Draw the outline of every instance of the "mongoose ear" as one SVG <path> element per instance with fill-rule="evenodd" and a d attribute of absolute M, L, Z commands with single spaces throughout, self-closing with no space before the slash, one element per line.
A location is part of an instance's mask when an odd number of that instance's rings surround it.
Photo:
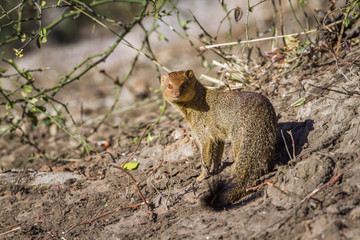
<path fill-rule="evenodd" d="M 161 84 L 167 79 L 168 75 L 165 73 L 164 72 L 161 76 Z"/>
<path fill-rule="evenodd" d="M 195 78 L 195 76 L 192 70 L 187 70 L 185 73 L 185 75 L 189 77 L 190 78 Z"/>

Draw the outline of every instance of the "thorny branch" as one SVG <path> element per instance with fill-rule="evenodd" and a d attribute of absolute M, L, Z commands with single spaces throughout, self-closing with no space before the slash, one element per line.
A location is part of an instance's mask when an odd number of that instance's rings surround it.
<path fill-rule="evenodd" d="M 143 51 L 135 48 L 128 42 L 124 38 L 131 30 L 135 25 L 139 24 L 146 15 L 147 2 L 141 1 L 143 4 L 138 14 L 133 21 L 123 27 L 123 31 L 119 34 L 115 33 L 118 37 L 114 43 L 107 49 L 101 53 L 91 55 L 87 57 L 70 71 L 61 77 L 60 83 L 54 86 L 47 88 L 37 88 L 35 84 L 35 80 L 29 73 L 35 70 L 22 70 L 17 66 L 16 61 L 2 59 L 2 61 L 12 66 L 16 71 L 18 75 L 3 75 L 3 69 L 0 69 L 0 77 L 9 78 L 19 76 L 16 82 L 19 86 L 14 90 L 10 91 L 0 87 L 0 91 L 4 101 L 0 103 L 1 105 L 5 105 L 7 111 L 22 103 L 26 104 L 19 106 L 23 108 L 23 117 L 18 121 L 14 121 L 10 118 L 4 121 L 12 125 L 10 127 L 1 129 L 0 136 L 8 131 L 13 131 L 17 129 L 21 130 L 21 126 L 29 111 L 26 107 L 34 107 L 39 110 L 38 112 L 46 114 L 50 119 L 70 136 L 70 137 L 80 141 L 76 149 L 82 145 L 87 149 L 92 149 L 86 142 L 87 135 L 83 136 L 79 131 L 77 124 L 74 120 L 66 105 L 55 99 L 55 95 L 65 86 L 74 82 L 83 76 L 100 63 L 104 62 L 119 44 L 125 41 L 125 44 L 137 50 L 138 54 L 135 58 L 129 71 L 121 83 L 123 85 L 131 74 L 137 61 L 138 57 Z M 45 109 L 45 104 L 51 104 L 55 112 L 59 112 L 53 104 L 53 102 L 60 104 L 69 116 L 77 132 L 76 135 L 67 130 L 67 128 L 55 120 Z M 65 19 L 70 17 L 80 12 L 85 14 L 83 8 L 89 9 L 91 7 L 105 3 L 110 1 L 105 0 L 91 3 L 88 7 L 85 3 L 78 7 L 66 1 L 62 1 L 77 10 L 62 14 L 62 16 L 43 28 L 49 30 Z M 42 29 L 41 22 L 41 11 L 44 7 L 34 1 L 37 9 L 40 21 L 40 29 L 37 34 L 30 36 L 29 42 L 37 36 Z M 20 4 L 7 12 L 3 11 L 5 14 L 2 16 L 6 16 L 16 9 L 21 8 L 19 11 L 21 11 L 26 1 L 22 1 Z M 109 110 L 101 120 L 90 135 L 96 131 L 110 114 Z M 30 89 L 26 97 L 20 96 L 19 92 L 25 89 Z M 113 111 L 118 99 L 117 95 L 110 110 Z M 0 43 L 0 46 L 11 42 L 12 38 Z M 36 119 L 38 113 L 34 112 L 31 117 Z M 26 80 L 25 84 L 20 83 L 21 78 Z M 82 70 L 74 76 L 73 74 L 80 69 Z M 97 60 L 89 64 L 88 62 L 95 59 Z M 94 20 L 94 16 L 86 15 Z M 38 71 L 44 71 L 46 68 L 42 68 Z M 97 21 L 102 26 L 106 26 Z M 120 88 L 117 92 L 119 96 Z M 16 52 L 20 53 L 19 48 Z M 153 32 L 150 29 L 148 33 Z M 42 102 L 38 101 L 40 98 Z M 34 105 L 37 100 L 38 102 Z M 18 26 L 20 27 L 20 22 Z"/>

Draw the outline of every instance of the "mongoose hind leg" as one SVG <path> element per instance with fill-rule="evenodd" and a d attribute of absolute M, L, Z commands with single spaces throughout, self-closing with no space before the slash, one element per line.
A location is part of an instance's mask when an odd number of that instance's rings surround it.
<path fill-rule="evenodd" d="M 225 142 L 221 140 L 217 139 L 210 138 L 206 140 L 208 141 L 200 142 L 202 151 L 202 172 L 197 179 L 197 181 L 201 181 L 207 178 L 212 174 L 216 174 L 218 171 L 221 164 L 221 160 L 224 148 Z"/>
<path fill-rule="evenodd" d="M 232 201 L 236 201 L 245 196 L 246 194 L 246 189 L 254 185 L 257 179 L 259 179 L 264 173 L 268 172 L 268 160 L 266 154 L 262 154 L 264 149 L 260 149 L 256 146 L 259 146 L 256 141 L 252 138 L 243 136 L 243 139 L 238 139 L 233 141 L 234 162 L 232 172 L 233 176 L 233 180 L 236 181 L 236 187 L 232 190 L 230 192 L 227 198 Z"/>

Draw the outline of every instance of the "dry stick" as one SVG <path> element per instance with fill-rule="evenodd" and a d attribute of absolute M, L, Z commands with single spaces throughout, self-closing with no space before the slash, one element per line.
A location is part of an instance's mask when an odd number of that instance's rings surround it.
<path fill-rule="evenodd" d="M 269 185 L 268 184 L 273 182 L 275 180 L 271 179 L 273 180 L 270 180 L 266 182 L 264 182 L 256 186 L 248 188 L 246 188 L 246 192 L 247 191 L 255 190 L 265 185 Z"/>
<path fill-rule="evenodd" d="M 264 182 L 258 185 L 253 187 L 247 188 L 246 189 L 247 192 L 253 190 L 255 190 L 265 185 L 267 185 L 276 189 L 286 194 L 288 194 L 288 191 L 277 186 L 276 186 L 273 184 L 274 180 L 272 179 L 266 182 Z"/>
<path fill-rule="evenodd" d="M 289 218 L 291 213 L 297 208 L 304 202 L 309 199 L 313 196 L 318 192 L 327 186 L 331 186 L 335 184 L 340 178 L 344 173 L 344 172 L 352 167 L 356 162 L 360 160 L 360 156 L 351 163 L 352 164 L 347 165 L 343 170 L 339 172 L 327 182 L 325 184 L 321 184 L 307 195 L 298 203 L 284 215 L 284 216 L 274 223 L 270 225 L 258 232 L 252 235 L 251 237 L 253 237 L 280 223 L 285 220 Z"/>
<path fill-rule="evenodd" d="M 281 130 L 281 133 L 285 146 L 287 152 L 289 156 L 290 160 L 293 160 L 290 153 L 288 148 L 287 145 L 283 132 L 282 128 Z"/>
<path fill-rule="evenodd" d="M 347 12 L 346 10 L 343 20 L 344 19 L 341 26 L 340 33 L 338 36 L 338 39 L 336 51 L 336 55 L 337 57 L 340 49 L 342 38 L 343 32 L 344 34 L 345 24 L 346 19 L 348 16 L 348 14 L 350 10 L 350 9 L 349 7 Z"/>
<path fill-rule="evenodd" d="M 338 61 L 337 52 L 334 51 L 334 50 L 329 43 L 326 38 L 327 37 L 323 37 L 325 42 L 326 42 L 326 44 L 330 51 L 334 56 L 334 58 L 337 68 L 338 72 L 348 81 L 349 81 L 348 77 L 340 70 Z M 316 18 L 315 19 L 317 24 L 320 26 L 320 25 Z M 324 36 L 322 31 L 319 32 Z"/>
<path fill-rule="evenodd" d="M 148 124 L 148 126 L 147 124 L 143 133 L 143 134 L 139 140 L 139 142 L 136 148 L 129 156 L 125 161 L 122 166 L 123 168 L 124 166 L 132 157 L 139 148 L 142 140 L 144 137 L 149 127 L 153 125 L 152 124 Z M 113 159 L 114 161 L 114 158 Z"/>
<path fill-rule="evenodd" d="M 282 5 L 281 0 L 278 0 L 279 4 L 280 18 L 280 32 L 283 36 L 284 34 L 284 29 L 283 20 L 283 16 Z M 286 45 L 285 40 L 286 39 L 282 38 L 283 40 L 283 44 Z"/>
<path fill-rule="evenodd" d="M 211 39 L 213 39 L 215 38 L 211 36 L 200 23 L 190 9 L 189 10 L 190 14 L 191 14 L 194 19 L 194 20 L 205 34 Z"/>
<path fill-rule="evenodd" d="M 136 187 L 139 195 L 143 201 L 145 205 L 149 208 L 150 208 L 150 206 L 147 202 L 147 201 L 141 192 L 138 185 L 139 185 L 136 181 L 134 177 L 127 171 L 121 166 L 115 165 L 111 165 L 111 166 L 119 169 L 129 176 L 131 180 L 132 180 Z M 107 152 L 107 153 L 111 155 L 111 153 Z"/>
<path fill-rule="evenodd" d="M 149 177 L 156 173 L 157 169 L 159 169 L 162 165 L 164 163 L 165 159 L 163 159 L 160 163 L 159 165 L 154 168 L 153 169 L 151 173 L 152 174 L 150 174 L 141 180 L 139 181 L 138 182 L 139 185 L 141 183 Z"/>
<path fill-rule="evenodd" d="M 338 90 L 325 87 L 321 86 L 317 86 L 313 84 L 309 84 L 309 86 L 310 86 L 324 90 L 329 91 L 335 92 L 340 94 L 349 95 L 347 96 L 352 96 L 356 94 L 356 95 L 360 95 L 360 92 L 356 91 L 348 91 L 344 89 L 346 91 L 342 91 Z"/>
<path fill-rule="evenodd" d="M 291 11 L 295 20 L 299 26 L 303 31 L 304 32 L 306 32 L 303 26 L 302 26 L 295 13 L 292 5 L 291 0 L 288 0 Z M 309 42 L 312 42 L 308 35 L 306 33 L 306 36 Z"/>
<path fill-rule="evenodd" d="M 277 11 L 274 0 L 270 1 L 272 2 L 273 10 L 274 11 L 273 14 L 273 24 L 271 28 L 272 28 L 272 36 L 277 36 L 277 22 L 276 18 L 277 14 Z M 276 40 L 278 39 L 275 39 L 275 40 L 271 42 L 271 49 L 274 49 L 276 44 Z M 286 46 L 285 43 L 284 46 Z M 284 39 L 283 41 L 285 42 Z"/>
<path fill-rule="evenodd" d="M 0 233 L 0 237 L 2 235 L 4 235 L 13 231 L 15 231 L 19 229 L 20 229 L 20 225 L 27 223 L 30 219 L 38 218 L 40 216 L 36 216 L 34 217 L 29 217 L 25 220 L 19 223 L 12 225 L 4 227 L 1 227 L 0 230 L 4 230 L 7 229 L 12 228 L 12 229 L 6 232 L 2 233 Z M 52 212 L 50 213 L 45 214 L 42 216 L 46 216 L 51 215 L 54 213 Z"/>
<path fill-rule="evenodd" d="M 113 112 L 118 102 L 123 86 L 129 77 L 132 73 L 138 60 L 139 54 L 140 54 L 139 51 L 133 60 L 130 68 L 128 72 L 124 78 L 122 79 L 121 83 L 115 85 L 118 85 L 118 89 L 117 89 L 115 98 L 113 103 L 109 110 L 103 115 L 101 119 L 98 123 L 88 135 L 87 133 L 87 137 L 89 137 L 94 134 L 111 114 L 113 114 Z M 107 74 L 105 70 L 102 73 L 106 76 L 108 77 L 116 83 L 116 79 L 114 79 L 108 74 Z M 145 41 L 143 41 L 142 45 L 140 48 L 141 51 L 145 45 Z"/>
<path fill-rule="evenodd" d="M 68 232 L 81 225 L 88 224 L 89 224 L 103 217 L 123 209 L 131 208 L 135 208 L 141 205 L 145 204 L 147 207 L 148 212 L 152 220 L 153 218 L 153 213 L 152 213 L 150 204 L 147 201 L 141 192 L 139 188 L 139 183 L 141 182 L 136 182 L 135 178 L 127 171 L 124 168 L 125 163 L 129 161 L 130 159 L 138 149 L 147 129 L 150 125 L 149 123 L 146 128 L 143 135 L 142 136 L 139 141 L 139 143 L 136 148 L 129 156 L 126 160 L 124 164 L 121 166 L 113 165 L 113 164 L 109 166 L 111 166 L 119 169 L 127 175 L 128 175 L 135 185 L 137 189 L 137 191 L 139 195 L 142 200 L 142 202 L 138 203 L 137 204 L 123 207 L 119 207 L 107 212 L 100 215 L 90 220 L 87 220 L 77 224 L 73 226 L 69 229 L 66 231 Z M 115 158 L 111 152 L 105 151 L 100 154 L 100 155 L 107 154 L 112 158 L 113 162 L 116 162 Z"/>
<path fill-rule="evenodd" d="M 95 221 L 101 218 L 111 214 L 118 211 L 125 209 L 132 208 L 137 208 L 139 206 L 144 204 L 144 202 L 141 202 L 136 204 L 123 207 L 118 207 L 110 211 L 104 213 L 92 219 L 84 221 L 73 226 L 66 231 L 67 232 L 68 232 L 79 226 L 87 224 L 90 224 Z"/>
<path fill-rule="evenodd" d="M 265 183 L 268 185 L 271 187 L 272 187 L 286 194 L 288 194 L 288 191 L 284 189 L 274 185 L 273 183 L 269 181 L 270 182 Z"/>
<path fill-rule="evenodd" d="M 292 141 L 293 151 L 293 160 L 296 160 L 295 148 L 295 144 L 294 139 L 292 133 L 292 131 L 291 130 L 287 130 L 287 132 L 290 136 Z"/>
<path fill-rule="evenodd" d="M 222 24 L 232 11 L 236 9 L 237 8 L 234 8 L 230 9 L 221 21 L 218 27 L 216 34 L 215 41 L 217 39 L 220 28 Z"/>
<path fill-rule="evenodd" d="M 290 34 L 277 36 L 273 37 L 268 37 L 257 39 L 248 40 L 232 42 L 228 43 L 223 43 L 211 45 L 203 46 L 200 47 L 200 50 L 211 49 L 211 48 L 227 46 L 232 45 L 242 44 L 256 42 L 270 40 L 278 38 L 284 38 L 292 36 L 302 35 L 316 32 L 319 30 L 317 29 L 314 29 L 304 32 Z M 335 22 L 325 26 L 325 27 L 329 27 L 337 24 L 343 21 L 341 20 Z"/>
<path fill-rule="evenodd" d="M 333 65 L 329 67 L 322 71 L 320 71 L 315 74 L 307 74 L 309 75 L 303 74 L 305 75 L 301 76 L 301 80 L 312 78 L 314 78 L 325 74 L 326 73 L 330 72 L 333 69 L 337 67 Z M 343 62 L 341 63 L 338 64 L 341 65 L 351 64 L 351 62 Z M 329 64 L 333 61 L 326 63 L 322 64 L 324 65 Z"/>
<path fill-rule="evenodd" d="M 227 43 L 213 44 L 215 45 L 202 46 L 201 45 L 200 50 L 211 49 L 211 48 L 227 46 L 240 44 L 244 44 L 249 43 L 262 41 L 271 40 L 278 38 L 283 38 L 293 36 L 301 35 L 306 34 L 313 33 L 317 31 L 317 29 L 312 29 L 312 30 L 305 32 L 295 33 L 286 35 L 282 35 L 278 36 L 268 37 L 257 39 L 248 40 L 233 42 Z"/>
<path fill-rule="evenodd" d="M 16 228 L 10 230 L 3 233 L 0 233 L 0 236 L 2 236 L 12 232 L 17 231 L 21 229 L 20 227 L 16 227 Z"/>
<path fill-rule="evenodd" d="M 211 43 L 212 43 L 214 39 L 205 29 L 200 23 L 195 16 L 191 11 L 190 9 L 189 11 L 193 18 L 196 24 L 203 30 L 204 34 L 208 36 L 210 39 Z M 201 48 L 199 49 L 195 46 L 193 42 L 190 40 L 189 35 L 185 29 L 184 31 L 185 35 L 192 47 L 198 52 L 201 57 L 203 57 L 201 50 L 202 50 Z M 215 49 L 217 50 L 212 49 L 213 54 L 214 53 L 225 60 L 226 60 L 226 57 L 224 57 L 225 54 L 223 53 L 221 49 Z M 200 42 L 204 42 L 202 41 L 200 40 Z"/>

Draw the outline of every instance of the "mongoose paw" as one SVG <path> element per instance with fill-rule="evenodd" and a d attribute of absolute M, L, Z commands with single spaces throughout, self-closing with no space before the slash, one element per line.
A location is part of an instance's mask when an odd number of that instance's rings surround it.
<path fill-rule="evenodd" d="M 207 172 L 203 172 L 197 177 L 197 181 L 199 182 L 209 177 L 209 174 Z"/>

